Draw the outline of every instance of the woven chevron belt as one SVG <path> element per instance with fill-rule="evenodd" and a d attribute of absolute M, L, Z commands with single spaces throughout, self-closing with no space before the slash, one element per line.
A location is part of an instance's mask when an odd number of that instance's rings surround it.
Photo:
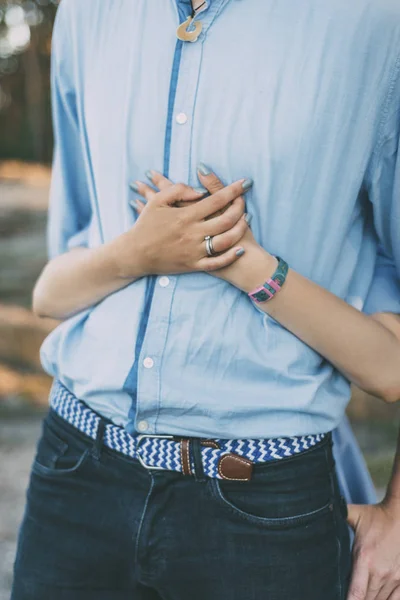
<path fill-rule="evenodd" d="M 156 469 L 177 471 L 187 475 L 197 474 L 195 455 L 191 446 L 197 440 L 204 475 L 212 478 L 238 480 L 250 480 L 254 464 L 286 458 L 300 453 L 311 448 L 323 440 L 327 434 L 310 435 L 295 437 L 284 437 L 261 439 L 217 439 L 189 438 L 167 435 L 144 435 L 132 436 L 123 428 L 106 421 L 103 437 L 103 442 L 108 448 L 140 461 L 142 465 L 148 469 Z M 101 417 L 84 403 L 78 399 L 57 380 L 55 380 L 50 393 L 50 406 L 58 415 L 90 438 L 96 439 Z"/>

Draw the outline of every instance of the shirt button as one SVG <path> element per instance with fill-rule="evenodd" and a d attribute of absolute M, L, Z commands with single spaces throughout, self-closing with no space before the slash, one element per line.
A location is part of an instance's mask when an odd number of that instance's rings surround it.
<path fill-rule="evenodd" d="M 146 431 L 148 429 L 149 425 L 147 421 L 143 420 L 138 423 L 138 430 L 142 432 Z"/>
<path fill-rule="evenodd" d="M 187 122 L 188 118 L 186 114 L 182 112 L 178 114 L 177 113 L 176 119 L 177 123 L 181 124 L 185 124 Z"/>
<path fill-rule="evenodd" d="M 167 287 L 169 285 L 170 281 L 168 277 L 166 276 L 162 276 L 159 281 L 159 285 L 162 287 Z"/>
<path fill-rule="evenodd" d="M 154 362 L 152 358 L 150 357 L 146 357 L 143 362 L 144 367 L 149 369 L 153 367 L 154 366 Z"/>

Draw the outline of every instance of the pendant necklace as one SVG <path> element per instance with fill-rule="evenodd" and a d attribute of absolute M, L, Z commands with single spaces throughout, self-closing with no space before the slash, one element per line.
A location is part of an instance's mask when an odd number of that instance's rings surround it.
<path fill-rule="evenodd" d="M 202 21 L 195 21 L 194 23 L 195 29 L 192 31 L 186 31 L 193 21 L 197 13 L 207 3 L 205 0 L 200 6 L 195 9 L 192 9 L 191 15 L 182 23 L 178 27 L 176 32 L 178 39 L 184 41 L 195 42 L 198 38 L 202 30 Z"/>

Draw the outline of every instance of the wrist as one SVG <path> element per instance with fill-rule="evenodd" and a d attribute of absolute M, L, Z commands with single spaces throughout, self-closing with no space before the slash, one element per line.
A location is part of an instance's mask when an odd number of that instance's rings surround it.
<path fill-rule="evenodd" d="M 145 253 L 132 239 L 131 232 L 129 231 L 120 235 L 106 245 L 108 254 L 110 268 L 114 273 L 116 278 L 120 280 L 134 280 L 149 274 L 143 259 Z"/>
<path fill-rule="evenodd" d="M 241 279 L 238 286 L 244 292 L 248 293 L 264 283 L 275 272 L 278 262 L 276 258 L 260 247 L 257 251 L 253 253 L 249 252 L 247 256 L 247 264 L 243 264 Z"/>

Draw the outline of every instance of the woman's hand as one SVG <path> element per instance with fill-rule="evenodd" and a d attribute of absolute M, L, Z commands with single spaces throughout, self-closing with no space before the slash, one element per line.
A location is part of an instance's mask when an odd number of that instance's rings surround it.
<path fill-rule="evenodd" d="M 351 583 L 347 600 L 394 600 L 400 597 L 400 552 L 399 548 L 400 530 L 400 516 L 398 502 L 392 503 L 387 499 L 379 504 L 373 505 L 349 505 L 348 522 L 355 532 L 355 539 L 353 547 L 353 563 Z"/>
<path fill-rule="evenodd" d="M 213 276 L 220 278 L 245 291 L 250 291 L 257 285 L 265 281 L 275 268 L 277 261 L 257 243 L 248 225 L 244 230 L 240 243 L 245 255 L 240 261 L 236 261 L 212 271 Z M 226 187 L 213 172 L 204 176 L 199 170 L 198 175 L 204 187 L 204 192 L 208 192 L 212 195 L 217 194 Z M 167 178 L 155 171 L 151 171 L 151 181 L 160 189 L 165 189 L 170 187 L 174 184 Z M 149 202 L 154 196 L 154 190 L 146 186 L 141 192 Z M 138 199 L 131 203 L 140 215 L 143 211 L 146 205 Z M 175 206 L 188 206 L 203 200 L 197 199 L 193 200 L 186 200 L 175 203 Z M 213 237 L 213 247 L 216 252 L 222 251 L 218 237 Z M 230 205 L 226 205 L 211 216 L 211 218 L 224 213 Z M 246 213 L 246 222 L 250 222 L 249 215 Z M 207 228 L 207 235 L 212 235 Z"/>
<path fill-rule="evenodd" d="M 132 228 L 113 241 L 114 254 L 121 276 L 129 278 L 133 272 L 136 276 L 139 271 L 142 275 L 155 274 L 168 274 L 201 271 L 211 271 L 225 267 L 238 260 L 243 252 L 237 244 L 247 230 L 247 224 L 244 218 L 244 201 L 241 195 L 248 189 L 243 187 L 244 179 L 235 182 L 209 197 L 203 199 L 201 203 L 193 203 L 193 200 L 201 198 L 201 194 L 183 183 L 175 184 L 159 175 L 158 182 L 162 189 L 158 192 L 146 184 L 138 181 L 130 185 L 149 202 L 140 211 L 140 217 Z M 214 248 L 220 255 L 208 257 L 204 239 L 206 235 L 214 236 Z M 177 209 L 173 207 L 178 202 L 191 203 Z M 225 212 L 217 216 L 213 214 L 226 208 Z"/>
<path fill-rule="evenodd" d="M 226 266 L 213 272 L 212 275 L 225 280 L 240 289 L 246 292 L 252 291 L 256 286 L 260 285 L 268 279 L 274 272 L 278 261 L 270 254 L 256 241 L 249 226 L 244 235 L 240 241 L 241 245 L 245 251 L 243 258 L 239 261 Z M 198 176 L 202 184 L 211 194 L 218 193 L 218 191 L 224 188 L 224 185 L 214 172 L 209 169 L 210 173 L 206 176 L 199 171 Z M 248 215 L 247 221 L 250 226 L 251 215 Z"/>

